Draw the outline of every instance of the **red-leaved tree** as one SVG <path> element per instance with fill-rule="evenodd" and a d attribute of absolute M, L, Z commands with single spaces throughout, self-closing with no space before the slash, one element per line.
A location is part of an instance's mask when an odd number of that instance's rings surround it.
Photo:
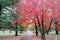
<path fill-rule="evenodd" d="M 40 30 L 42 38 L 42 40 L 45 40 L 45 30 L 47 30 L 47 35 L 51 27 L 52 23 L 58 26 L 58 24 L 56 24 L 56 21 L 60 22 L 57 20 L 60 20 L 60 13 L 59 15 L 60 11 L 60 0 L 23 0 L 15 5 L 17 5 L 17 7 L 16 11 L 18 16 L 22 16 L 22 19 L 21 17 L 18 23 L 19 25 L 23 23 L 28 23 L 28 25 L 32 23 L 34 23 L 36 28 L 38 28 Z M 37 29 L 35 30 L 37 31 Z M 35 33 L 37 34 L 39 33 Z M 57 29 L 57 28 L 56 27 L 56 29 Z M 58 29 L 59 29 L 59 28 L 58 27 Z"/>

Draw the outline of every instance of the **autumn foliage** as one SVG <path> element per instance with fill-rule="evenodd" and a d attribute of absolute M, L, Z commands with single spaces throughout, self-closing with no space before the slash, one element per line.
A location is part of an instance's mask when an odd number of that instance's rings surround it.
<path fill-rule="evenodd" d="M 17 16 L 20 16 L 22 18 L 18 18 L 18 25 L 25 23 L 26 26 L 32 23 L 37 23 L 38 22 L 36 17 L 37 15 L 41 26 L 42 25 L 42 21 L 41 23 L 42 19 L 41 21 L 42 15 L 43 14 L 44 27 L 48 30 L 50 26 L 49 27 L 51 20 L 52 22 L 52 23 L 56 21 L 58 18 L 59 21 L 60 19 L 60 13 L 59 15 L 60 11 L 60 0 L 23 0 L 15 5 L 17 5 L 16 13 L 17 11 Z M 60 29 L 58 26 L 58 31 Z M 57 19 L 56 19 L 56 18 L 57 18 Z"/>

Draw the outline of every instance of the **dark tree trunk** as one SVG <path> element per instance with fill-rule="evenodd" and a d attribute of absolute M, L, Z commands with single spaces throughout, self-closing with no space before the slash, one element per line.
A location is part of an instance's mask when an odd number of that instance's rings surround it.
<path fill-rule="evenodd" d="M 56 29 L 56 34 L 58 35 L 59 30 L 58 32 Z"/>
<path fill-rule="evenodd" d="M 41 34 L 42 38 L 42 40 L 47 40 L 45 38 L 45 34 Z"/>
<path fill-rule="evenodd" d="M 57 36 L 59 31 L 58 32 L 57 28 L 58 27 L 55 28 L 56 34 Z"/>
<path fill-rule="evenodd" d="M 48 35 L 51 27 L 49 27 L 49 29 L 47 31 L 47 35 Z"/>
<path fill-rule="evenodd" d="M 17 31 L 18 27 L 17 26 L 17 21 L 16 24 L 15 36 L 18 36 L 18 32 Z"/>
<path fill-rule="evenodd" d="M 43 20 L 43 16 L 42 19 L 42 29 L 40 25 L 38 16 L 37 15 L 38 25 L 39 29 L 41 33 L 42 39 L 43 40 L 45 40 L 45 34 L 44 27 Z"/>
<path fill-rule="evenodd" d="M 47 32 L 47 36 L 49 34 L 48 30 Z"/>
<path fill-rule="evenodd" d="M 45 37 L 45 33 L 44 29 L 45 31 L 44 26 L 44 21 L 43 20 L 44 16 L 43 11 L 42 9 L 42 14 L 41 18 L 42 22 L 42 28 L 41 29 L 42 33 L 41 31 L 42 40 L 46 40 Z"/>
<path fill-rule="evenodd" d="M 10 31 L 9 33 L 11 33 L 11 28 Z"/>
<path fill-rule="evenodd" d="M 55 29 L 57 36 L 58 34 L 58 29 L 57 31 L 58 21 L 55 21 L 55 26 L 56 24 Z"/>
<path fill-rule="evenodd" d="M 5 32 L 5 29 L 1 30 L 4 32 Z"/>
<path fill-rule="evenodd" d="M 23 30 L 21 30 L 21 33 L 23 33 Z"/>
<path fill-rule="evenodd" d="M 36 24 L 37 23 L 35 23 L 36 35 L 37 37 L 38 35 L 38 28 Z"/>
<path fill-rule="evenodd" d="M 47 35 L 48 35 L 52 24 L 53 20 L 53 19 L 52 17 L 49 28 L 47 31 Z"/>
<path fill-rule="evenodd" d="M 1 3 L 0 6 L 0 14 L 1 16 L 2 7 Z"/>
<path fill-rule="evenodd" d="M 41 33 L 41 28 L 38 16 L 36 16 L 38 21 L 38 28 Z"/>
<path fill-rule="evenodd" d="M 43 22 L 42 20 L 42 30 L 41 28 L 42 33 L 41 31 L 42 40 L 47 40 L 45 38 L 45 34 Z"/>

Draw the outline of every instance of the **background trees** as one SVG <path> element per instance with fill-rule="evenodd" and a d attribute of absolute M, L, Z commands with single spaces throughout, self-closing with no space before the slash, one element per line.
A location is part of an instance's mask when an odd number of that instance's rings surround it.
<path fill-rule="evenodd" d="M 18 0 L 0 0 L 0 3 L 2 7 L 9 6 L 10 6 L 17 3 L 18 2 L 20 1 Z"/>
<path fill-rule="evenodd" d="M 0 17 L 1 19 L 0 19 L 0 25 L 2 25 L 3 24 L 4 25 L 5 24 L 6 26 L 9 26 L 9 28 L 13 26 L 11 26 L 11 23 L 15 16 L 15 14 L 13 13 L 14 11 L 12 9 L 8 8 L 11 7 L 12 8 L 13 4 L 15 4 L 20 1 L 19 0 L 0 0 Z M 11 16 L 14 16 L 14 17 Z M 10 6 L 8 7 L 8 6 Z M 12 14 L 14 14 L 12 15 Z M 7 10 L 8 10 L 8 11 Z M 4 11 L 5 11 L 5 12 Z M 3 12 L 4 12 L 4 13 Z M 9 13 L 8 13 L 9 12 Z M 2 17 L 2 18 L 1 18 Z M 7 19 L 6 18 L 7 18 Z"/>
<path fill-rule="evenodd" d="M 16 31 L 15 29 L 17 28 L 13 25 L 12 26 L 12 21 L 15 20 L 16 16 L 16 12 L 15 11 L 11 6 L 9 8 L 8 6 L 2 9 L 2 13 L 0 17 L 1 17 L 0 21 L 1 19 L 0 24 L 0 30 L 3 29 L 3 30 L 8 29 L 10 30 L 11 33 L 11 30 Z"/>
<path fill-rule="evenodd" d="M 0 16 L 1 14 L 2 8 L 7 7 L 5 6 L 10 6 L 17 3 L 18 2 L 20 1 L 18 0 L 0 0 Z"/>

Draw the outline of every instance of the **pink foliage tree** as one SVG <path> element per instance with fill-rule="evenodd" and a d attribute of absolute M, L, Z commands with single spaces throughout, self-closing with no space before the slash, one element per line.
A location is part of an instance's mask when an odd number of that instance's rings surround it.
<path fill-rule="evenodd" d="M 25 22 L 28 22 L 30 25 L 30 23 L 34 23 L 36 28 L 38 27 L 40 28 L 41 36 L 42 36 L 42 40 L 45 40 L 45 31 L 46 29 L 48 34 L 48 30 L 49 31 L 52 24 L 52 23 L 56 24 L 54 23 L 58 20 L 56 19 L 60 20 L 60 13 L 59 15 L 60 11 L 60 0 L 23 0 L 15 5 L 19 6 L 18 7 L 16 10 L 18 16 L 22 16 L 22 19 L 21 17 L 18 23 L 21 24 Z M 37 30 L 38 29 L 36 29 L 36 30 Z"/>

